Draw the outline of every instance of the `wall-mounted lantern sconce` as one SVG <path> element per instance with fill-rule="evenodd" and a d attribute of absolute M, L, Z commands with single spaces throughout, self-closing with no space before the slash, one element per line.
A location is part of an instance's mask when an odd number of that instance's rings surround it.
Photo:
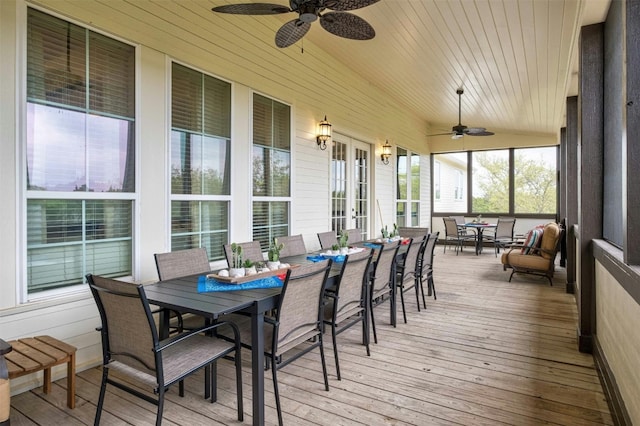
<path fill-rule="evenodd" d="M 388 165 L 389 163 L 389 159 L 391 155 L 391 146 L 388 141 L 387 139 L 382 147 L 381 159 L 383 164 Z"/>
<path fill-rule="evenodd" d="M 327 118 L 325 114 L 324 120 L 319 123 L 318 128 L 317 143 L 321 150 L 325 150 L 327 141 L 331 138 L 331 129 L 332 125 L 327 121 Z"/>

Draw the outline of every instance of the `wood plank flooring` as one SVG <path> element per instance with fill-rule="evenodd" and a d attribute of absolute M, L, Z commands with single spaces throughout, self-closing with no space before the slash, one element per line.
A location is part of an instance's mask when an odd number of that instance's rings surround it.
<path fill-rule="evenodd" d="M 330 335 L 326 340 L 326 355 L 330 380 L 330 392 L 324 391 L 318 351 L 312 352 L 280 371 L 279 378 L 285 425 L 541 425 L 613 425 L 591 355 L 577 352 L 576 333 L 576 309 L 573 295 L 566 294 L 564 269 L 558 267 L 553 288 L 542 278 L 515 275 L 512 283 L 491 249 L 476 257 L 469 248 L 459 255 L 437 246 L 434 273 L 438 300 L 427 299 L 427 310 L 417 311 L 414 292 L 406 293 L 408 323 L 404 325 L 400 309 L 397 329 L 388 325 L 390 306 L 386 303 L 376 308 L 379 344 L 372 344 L 370 358 L 360 344 L 360 329 L 356 327 L 338 336 L 343 380 L 336 381 Z M 50 396 L 37 389 L 12 397 L 11 425 L 85 425 L 93 423 L 101 373 L 99 367 L 78 373 L 76 410 L 67 409 L 64 388 L 66 380 L 57 381 Z M 203 376 L 199 374 L 187 381 L 185 398 L 178 397 L 176 388 L 169 391 L 163 425 L 237 425 L 233 369 L 230 362 L 221 361 L 218 368 L 218 402 L 211 404 L 202 399 Z M 109 386 L 101 425 L 154 424 L 155 406 Z M 244 384 L 245 424 L 251 424 L 250 353 L 244 351 Z M 267 424 L 277 424 L 270 372 L 266 372 Z"/>

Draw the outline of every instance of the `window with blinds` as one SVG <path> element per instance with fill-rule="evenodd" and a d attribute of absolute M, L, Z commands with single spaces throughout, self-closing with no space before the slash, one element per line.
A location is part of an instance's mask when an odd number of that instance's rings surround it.
<path fill-rule="evenodd" d="M 31 294 L 83 283 L 85 274 L 92 273 L 114 277 L 132 275 L 133 200 L 135 195 L 135 47 L 39 11 L 29 8 L 27 26 L 27 93 L 26 176 L 27 292 Z"/>
<path fill-rule="evenodd" d="M 231 84 L 175 63 L 172 63 L 172 90 L 171 173 L 171 250 L 178 250 L 199 247 L 205 247 L 211 260 L 224 259 L 223 246 L 228 243 L 228 219 L 230 196 L 230 139 L 231 117 Z"/>
<path fill-rule="evenodd" d="M 419 226 L 420 194 L 420 158 L 418 154 L 411 153 L 405 149 L 398 147 L 396 150 L 396 196 L 397 200 L 396 221 L 397 226 L 401 227 L 410 226 Z"/>
<path fill-rule="evenodd" d="M 289 226 L 291 159 L 291 112 L 289 106 L 255 93 L 253 99 L 253 141 L 252 182 L 254 200 L 253 205 L 253 240 L 260 241 L 263 251 L 267 249 L 270 241 L 275 237 L 289 235 Z"/>

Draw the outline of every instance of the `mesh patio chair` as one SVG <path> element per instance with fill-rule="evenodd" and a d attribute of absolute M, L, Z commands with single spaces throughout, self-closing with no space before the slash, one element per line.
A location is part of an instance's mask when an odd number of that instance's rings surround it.
<path fill-rule="evenodd" d="M 159 279 L 161 281 L 192 275 L 209 273 L 211 270 L 206 249 L 204 248 L 195 248 L 163 253 L 158 253 L 154 254 L 155 261 Z M 204 318 L 196 315 L 188 314 L 182 314 L 172 310 L 170 325 L 172 332 L 181 332 L 185 330 L 190 330 L 202 327 L 205 322 Z"/>
<path fill-rule="evenodd" d="M 367 356 L 370 356 L 367 310 L 369 305 L 366 299 L 369 276 L 369 269 L 374 251 L 369 249 L 361 252 L 347 255 L 341 269 L 337 284 L 334 289 L 326 291 L 324 314 L 324 323 L 330 326 L 331 330 L 337 377 L 341 381 L 341 374 L 339 365 L 337 335 L 360 322 L 362 326 L 362 343 L 366 346 Z"/>
<path fill-rule="evenodd" d="M 221 322 L 160 341 L 154 320 L 142 285 L 137 285 L 89 274 L 87 280 L 100 314 L 103 355 L 102 379 L 94 424 L 99 424 L 108 383 L 149 402 L 157 405 L 156 426 L 162 423 L 165 394 L 170 385 L 182 381 L 185 377 L 206 366 L 213 367 L 218 359 L 228 356 L 235 357 L 237 406 L 238 420 L 243 421 L 241 353 L 238 329 L 233 323 Z M 231 342 L 208 336 L 220 327 L 229 328 L 235 339 Z M 140 387 L 150 393 L 139 391 Z"/>
<path fill-rule="evenodd" d="M 426 234 L 419 237 L 411 238 L 407 250 L 403 259 L 397 262 L 396 269 L 396 288 L 399 292 L 400 296 L 404 322 L 407 323 L 406 310 L 404 300 L 404 293 L 415 288 L 417 307 L 420 312 L 420 293 L 419 280 L 420 274 L 419 265 L 419 258 L 422 253 L 424 242 L 426 238 Z"/>
<path fill-rule="evenodd" d="M 278 242 L 285 244 L 280 252 L 280 258 L 306 254 L 307 250 L 303 238 L 301 234 L 297 235 L 278 237 Z"/>
<path fill-rule="evenodd" d="M 348 241 L 347 241 L 349 245 L 363 241 L 362 233 L 361 229 L 355 228 L 357 229 L 348 229 L 346 230 L 348 234 Z"/>
<path fill-rule="evenodd" d="M 493 242 L 495 258 L 500 251 L 500 248 L 504 248 L 515 243 L 514 238 L 514 227 L 516 219 L 513 217 L 499 217 L 496 224 L 496 227 L 493 233 L 485 236 L 485 240 Z"/>
<path fill-rule="evenodd" d="M 456 248 L 456 255 L 458 255 L 458 250 L 462 251 L 464 243 L 467 241 L 475 241 L 475 234 L 471 234 L 461 233 L 459 227 L 454 218 L 450 217 L 442 217 L 445 225 L 445 229 L 444 252 L 446 252 L 446 249 L 450 242 L 455 242 Z"/>
<path fill-rule="evenodd" d="M 323 317 L 324 293 L 327 279 L 332 263 L 331 258 L 320 262 L 304 264 L 288 270 L 284 282 L 277 307 L 275 311 L 275 316 L 265 316 L 264 335 L 266 363 L 272 370 L 276 406 L 278 415 L 279 425 L 283 424 L 277 377 L 277 371 L 314 349 L 319 348 L 324 379 L 325 390 L 329 391 L 329 385 L 324 352 L 323 337 Z M 251 349 L 251 325 L 249 320 L 238 323 L 242 345 Z"/>
<path fill-rule="evenodd" d="M 399 227 L 398 230 L 400 236 L 406 238 L 426 237 L 429 232 L 429 227 Z"/>
<path fill-rule="evenodd" d="M 159 279 L 161 281 L 197 274 L 205 274 L 211 271 L 206 248 L 194 248 L 163 253 L 154 254 L 155 261 Z M 188 313 L 184 314 L 174 310 L 170 310 L 170 321 L 169 330 L 170 334 L 199 329 L 207 325 L 207 321 L 204 317 Z M 207 366 L 205 369 L 205 383 L 209 382 L 211 377 L 216 377 L 216 371 L 211 371 Z M 182 380 L 179 384 L 179 395 L 184 397 L 184 388 Z M 214 400 L 217 398 L 216 387 L 212 387 Z M 205 396 L 209 398 L 209 387 L 205 392 Z M 152 312 L 155 313 L 159 312 L 159 309 Z"/>
<path fill-rule="evenodd" d="M 464 225 L 468 222 L 467 221 L 465 217 L 461 215 L 456 215 L 452 216 L 448 216 L 454 219 L 458 228 L 459 233 L 462 235 L 475 237 L 476 231 L 475 229 L 469 229 Z"/>
<path fill-rule="evenodd" d="M 338 242 L 337 236 L 335 232 L 333 231 L 326 231 L 328 232 L 317 233 L 318 236 L 321 248 L 325 250 L 331 249 L 332 246 Z"/>
<path fill-rule="evenodd" d="M 423 283 L 427 281 L 427 295 L 429 296 L 433 295 L 435 301 L 437 298 L 433 276 L 433 263 L 435 248 L 439 235 L 439 231 L 428 235 L 423 245 L 422 251 L 419 257 L 419 263 L 418 267 L 419 271 L 419 283 L 424 307 L 426 310 L 426 302 Z"/>
<path fill-rule="evenodd" d="M 261 246 L 259 241 L 252 241 L 248 242 L 238 243 L 236 244 L 242 247 L 243 260 L 249 260 L 253 262 L 264 262 L 264 256 L 262 251 Z M 232 258 L 233 256 L 231 248 L 231 244 L 227 244 L 223 246 L 223 247 L 228 266 L 228 267 L 232 267 Z"/>
<path fill-rule="evenodd" d="M 399 241 L 381 245 L 376 257 L 370 285 L 369 308 L 374 338 L 374 342 L 377 343 L 377 338 L 374 313 L 373 308 L 388 299 L 390 303 L 390 321 L 392 326 L 396 327 L 395 312 L 396 308 L 395 287 L 395 262 L 399 246 Z"/>

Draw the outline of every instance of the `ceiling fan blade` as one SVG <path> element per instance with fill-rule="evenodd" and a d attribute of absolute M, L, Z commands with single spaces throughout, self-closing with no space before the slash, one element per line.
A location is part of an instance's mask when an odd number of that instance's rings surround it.
<path fill-rule="evenodd" d="M 368 40 L 375 37 L 375 31 L 371 25 L 366 21 L 358 16 L 350 13 L 342 12 L 330 12 L 320 16 L 320 24 L 325 30 L 335 35 L 346 38 L 356 40 Z"/>
<path fill-rule="evenodd" d="M 490 136 L 496 134 L 493 132 L 487 131 L 483 129 L 482 131 L 478 132 L 466 132 L 465 134 L 469 135 L 470 136 Z"/>
<path fill-rule="evenodd" d="M 295 19 L 284 24 L 277 32 L 275 38 L 276 47 L 284 48 L 293 44 L 299 40 L 309 31 L 311 24 L 303 22 L 298 19 Z"/>
<path fill-rule="evenodd" d="M 331 9 L 337 11 L 346 11 L 353 10 L 365 7 L 378 2 L 380 0 L 327 0 L 324 4 L 326 8 Z"/>
<path fill-rule="evenodd" d="M 446 132 L 448 133 L 442 133 L 426 135 L 427 137 L 444 136 L 450 136 L 454 134 L 450 132 Z"/>
<path fill-rule="evenodd" d="M 220 13 L 252 15 L 268 15 L 286 13 L 293 11 L 287 7 L 278 4 L 262 3 L 245 3 L 243 4 L 234 4 L 219 6 L 212 8 L 212 11 Z"/>

